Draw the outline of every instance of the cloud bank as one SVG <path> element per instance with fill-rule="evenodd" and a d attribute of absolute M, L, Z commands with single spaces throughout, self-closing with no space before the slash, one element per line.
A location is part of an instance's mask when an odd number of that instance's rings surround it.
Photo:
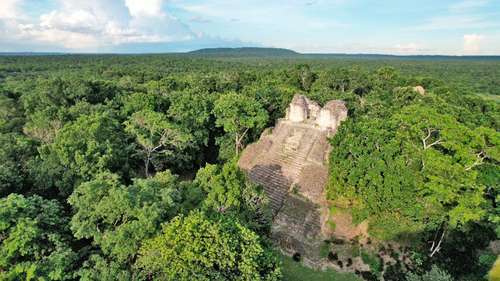
<path fill-rule="evenodd" d="M 409 55 L 420 54 L 478 55 L 500 54 L 500 1 L 484 0 L 422 0 L 418 2 L 398 1 L 330 0 L 256 0 L 252 1 L 234 0 L 0 0 L 0 51 L 31 51 L 131 53 L 184 51 L 207 47 L 266 46 L 293 49 L 300 52 L 325 53 L 379 53 Z"/>
<path fill-rule="evenodd" d="M 232 44 L 236 44 L 240 42 L 228 41 L 193 32 L 188 26 L 169 13 L 165 6 L 166 0 L 88 0 L 84 1 L 76 0 L 57 0 L 56 8 L 48 12 L 40 14 L 37 18 L 30 17 L 22 8 L 30 4 L 25 0 L 0 0 L 0 51 L 9 51 L 13 48 L 24 48 L 28 50 L 40 51 L 51 50 L 77 52 L 90 52 L 113 51 L 118 48 L 123 52 L 135 52 L 134 45 L 152 44 L 156 46 L 163 44 L 163 51 L 172 49 L 170 43 L 174 46 L 183 46 L 182 42 L 197 42 L 198 44 L 209 43 L 213 46 Z M 160 52 L 160 48 L 155 48 Z"/>

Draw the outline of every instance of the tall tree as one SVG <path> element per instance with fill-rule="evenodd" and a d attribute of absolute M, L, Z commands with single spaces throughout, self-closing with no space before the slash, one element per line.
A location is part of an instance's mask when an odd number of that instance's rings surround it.
<path fill-rule="evenodd" d="M 118 272 L 124 272 L 132 273 L 131 265 L 135 258 L 140 245 L 143 240 L 151 237 L 159 231 L 161 222 L 167 221 L 177 213 L 177 206 L 180 196 L 176 178 L 169 171 L 158 173 L 153 177 L 145 179 L 135 179 L 131 185 L 125 186 L 121 184 L 117 175 L 106 173 L 97 175 L 95 179 L 81 184 L 67 200 L 73 208 L 74 212 L 70 225 L 75 237 L 82 239 L 91 239 L 93 244 L 98 250 L 95 254 L 91 255 L 85 266 L 79 274 L 83 276 L 105 276 L 109 273 L 106 264 Z M 92 268 L 99 265 L 99 268 Z"/>
<path fill-rule="evenodd" d="M 59 131 L 52 143 L 40 147 L 40 159 L 32 165 L 32 171 L 39 186 L 54 185 L 59 188 L 61 195 L 68 196 L 72 192 L 74 185 L 90 179 L 98 173 L 107 170 L 119 172 L 128 170 L 128 148 L 125 135 L 122 128 L 111 112 L 102 112 L 89 115 L 83 115 L 73 122 L 67 124 Z"/>
<path fill-rule="evenodd" d="M 214 112 L 216 119 L 216 125 L 223 128 L 225 132 L 233 137 L 236 155 L 238 155 L 244 144 L 244 139 L 250 130 L 254 130 L 259 131 L 264 127 L 267 121 L 268 117 L 267 113 L 260 104 L 250 97 L 235 93 L 228 93 L 222 95 L 215 101 Z"/>
<path fill-rule="evenodd" d="M 77 255 L 70 247 L 71 237 L 68 227 L 68 222 L 62 208 L 56 200 L 46 200 L 38 196 L 25 197 L 17 194 L 12 194 L 7 197 L 0 199 L 0 280 L 73 280 L 73 272 Z"/>
<path fill-rule="evenodd" d="M 258 236 L 230 217 L 222 216 L 215 218 L 207 218 L 203 213 L 194 212 L 189 215 L 177 217 L 164 226 L 162 234 L 145 242 L 141 248 L 139 257 L 136 266 L 154 279 L 169 280 L 219 280 L 279 280 L 281 275 L 277 260 L 268 249 L 263 247 Z"/>
<path fill-rule="evenodd" d="M 125 130 L 136 138 L 137 143 L 141 146 L 140 153 L 144 160 L 144 171 L 146 176 L 150 177 L 150 163 L 155 160 L 167 159 L 172 161 L 182 159 L 182 152 L 190 143 L 192 139 L 191 135 L 183 131 L 177 126 L 168 120 L 166 115 L 161 113 L 148 110 L 143 110 L 133 114 L 125 123 Z"/>

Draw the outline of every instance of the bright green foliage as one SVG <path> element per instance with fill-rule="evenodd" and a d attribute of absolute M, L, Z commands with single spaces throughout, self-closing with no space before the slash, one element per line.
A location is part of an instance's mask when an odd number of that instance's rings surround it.
<path fill-rule="evenodd" d="M 59 117 L 54 117 L 49 113 L 45 111 L 37 111 L 32 114 L 29 121 L 25 125 L 23 128 L 23 132 L 34 139 L 40 141 L 41 143 L 48 144 L 53 142 L 56 134 L 62 128 L 63 124 Z"/>
<path fill-rule="evenodd" d="M 496 261 L 493 265 L 491 269 L 488 274 L 488 280 L 491 281 L 499 281 L 500 279 L 500 257 L 498 257 Z"/>
<path fill-rule="evenodd" d="M 265 232 L 269 226 L 271 219 L 271 213 L 268 204 L 268 200 L 264 193 L 255 186 L 249 182 L 243 172 L 238 168 L 236 163 L 233 161 L 221 166 L 208 164 L 199 170 L 193 183 L 201 188 L 206 193 L 206 197 L 203 202 L 203 207 L 223 213 L 231 213 L 241 218 L 252 230 L 260 232 Z"/>
<path fill-rule="evenodd" d="M 249 188 L 249 184 L 245 180 L 244 175 L 235 165 L 227 164 L 223 166 L 208 164 L 206 166 L 198 171 L 194 183 L 201 187 L 207 194 L 204 204 L 207 208 L 212 208 L 218 211 L 223 212 L 230 209 L 234 209 L 239 210 L 243 202 L 243 195 L 244 189 Z"/>
<path fill-rule="evenodd" d="M 220 96 L 218 100 L 215 102 L 214 111 L 216 119 L 216 125 L 223 128 L 225 132 L 231 136 L 234 141 L 236 156 L 244 145 L 244 139 L 250 130 L 260 131 L 265 125 L 268 118 L 268 114 L 257 101 L 247 96 L 235 93 L 228 93 Z"/>
<path fill-rule="evenodd" d="M 350 113 L 331 142 L 329 198 L 349 203 L 356 222 L 369 219 L 369 233 L 382 239 L 404 238 L 412 244 L 411 268 L 420 274 L 424 266 L 436 264 L 459 280 L 478 280 L 484 277 L 492 260 L 486 247 L 500 234 L 500 167 L 499 163 L 500 93 L 500 64 L 496 58 L 442 60 L 424 57 L 414 61 L 397 57 L 370 59 L 349 56 L 301 55 L 292 53 L 292 57 L 260 58 L 254 55 L 210 58 L 187 55 L 128 55 L 0 56 L 0 199 L 0 214 L 9 214 L 9 225 L 0 234 L 3 264 L 0 268 L 0 279 L 152 280 L 156 275 L 146 275 L 151 271 L 134 268 L 141 245 L 153 237 L 176 252 L 170 255 L 194 257 L 188 253 L 190 241 L 183 241 L 176 249 L 176 230 L 169 228 L 170 241 L 163 242 L 160 225 L 180 214 L 186 215 L 197 209 L 204 211 L 200 232 L 194 226 L 185 231 L 213 252 L 212 241 L 223 241 L 228 254 L 213 259 L 206 267 L 190 264 L 188 268 L 230 279 L 238 270 L 221 273 L 220 264 L 238 266 L 241 255 L 240 241 L 255 241 L 243 228 L 268 237 L 270 215 L 265 196 L 260 188 L 249 184 L 233 160 L 245 145 L 256 140 L 264 127 L 271 127 L 283 114 L 294 94 L 302 93 L 322 105 L 333 98 L 345 101 Z M 284 280 L 356 280 L 355 275 L 309 270 L 290 260 L 285 260 Z M 400 264 L 386 267 L 385 279 L 403 279 Z M 271 271 L 275 263 L 249 258 L 259 264 L 259 277 Z M 166 267 L 160 258 L 153 272 L 160 275 Z M 425 95 L 412 90 L 417 85 L 425 87 Z M 163 170 L 168 169 L 180 174 L 181 181 Z M 443 241 L 430 258 L 429 248 Z M 176 265 L 180 260 L 170 259 L 165 264 L 187 269 Z M 25 201 L 21 212 L 11 206 Z M 208 230 L 217 230 L 216 235 L 204 237 Z M 202 258 L 201 250 L 191 252 Z M 58 211 L 47 211 L 54 205 Z"/>
<path fill-rule="evenodd" d="M 210 219 L 200 212 L 194 212 L 185 217 L 176 217 L 169 223 L 165 225 L 162 234 L 152 239 L 146 241 L 140 250 L 140 254 L 136 266 L 143 270 L 145 274 L 159 280 L 278 280 L 281 274 L 277 261 L 273 254 L 263 247 L 257 235 L 230 217 L 222 216 Z"/>
<path fill-rule="evenodd" d="M 121 108 L 122 113 L 126 116 L 129 116 L 134 113 L 139 111 L 146 110 L 155 110 L 155 106 L 159 101 L 159 97 L 155 95 L 143 93 L 132 93 L 134 94 L 126 95 L 121 97 L 121 101 L 123 104 Z"/>
<path fill-rule="evenodd" d="M 416 99 L 415 104 L 406 106 L 384 119 L 370 115 L 353 122 L 345 123 L 333 140 L 334 149 L 332 154 L 331 177 L 332 188 L 330 190 L 332 198 L 349 198 L 355 206 L 354 213 L 359 220 L 371 216 L 374 226 L 371 231 L 387 238 L 402 232 L 411 232 L 423 229 L 424 225 L 430 229 L 437 229 L 443 221 L 448 221 L 451 227 L 460 227 L 471 221 L 478 221 L 483 218 L 488 207 L 484 198 L 485 188 L 478 178 L 479 168 L 485 163 L 498 160 L 500 134 L 489 128 L 482 127 L 470 128 L 462 124 L 453 115 L 440 113 L 437 109 L 421 104 Z M 408 99 L 404 98 L 398 103 L 407 103 Z"/>
<path fill-rule="evenodd" d="M 252 97 L 268 112 L 269 116 L 266 126 L 274 126 L 274 125 L 278 118 L 282 118 L 285 114 L 286 109 L 291 101 L 296 91 L 292 89 L 286 88 L 281 88 L 276 86 L 274 80 L 265 84 L 254 84 L 250 87 L 246 87 L 244 90 L 244 94 Z"/>
<path fill-rule="evenodd" d="M 433 266 L 431 270 L 427 272 L 422 275 L 418 275 L 413 273 L 409 273 L 406 278 L 406 281 L 452 281 L 454 280 L 446 271 L 442 270 L 436 266 Z"/>
<path fill-rule="evenodd" d="M 61 207 L 57 201 L 46 200 L 38 196 L 25 197 L 21 195 L 12 194 L 7 197 L 0 199 L 0 280 L 72 280 L 72 272 L 76 255 L 69 246 L 70 237 L 68 229 L 68 223 Z"/>
<path fill-rule="evenodd" d="M 486 159 L 496 161 L 500 160 L 500 134 L 491 129 L 481 127 L 472 130 L 456 121 L 452 116 L 437 113 L 437 111 L 417 106 L 410 106 L 394 117 L 404 129 L 398 131 L 396 137 L 402 139 L 410 159 L 420 161 L 420 170 L 423 176 L 422 185 L 417 186 L 425 199 L 425 206 L 436 210 L 437 216 L 442 216 L 442 210 L 447 215 L 452 226 L 459 224 L 464 224 L 469 221 L 477 221 L 481 219 L 486 211 L 482 209 L 484 188 L 477 180 L 477 172 L 474 168 L 482 164 Z"/>
<path fill-rule="evenodd" d="M 176 212 L 175 205 L 178 195 L 176 187 L 176 178 L 168 171 L 157 173 L 153 178 L 143 179 L 136 179 L 131 186 L 125 186 L 120 183 L 117 175 L 106 173 L 97 175 L 95 179 L 81 184 L 68 199 L 75 212 L 71 221 L 71 228 L 76 238 L 93 239 L 93 243 L 101 248 L 104 253 L 111 256 L 114 260 L 123 263 L 132 261 L 142 240 L 154 235 L 159 228 L 160 223 L 172 217 Z"/>
<path fill-rule="evenodd" d="M 145 175 L 150 176 L 149 169 L 151 161 L 154 165 L 156 170 L 161 170 L 162 166 L 165 161 L 169 161 L 174 162 L 183 160 L 183 156 L 180 152 L 188 147 L 192 138 L 190 134 L 185 133 L 173 123 L 169 122 L 165 114 L 149 110 L 145 110 L 134 113 L 125 124 L 125 130 L 136 138 L 136 140 L 140 147 L 139 154 L 144 159 Z"/>

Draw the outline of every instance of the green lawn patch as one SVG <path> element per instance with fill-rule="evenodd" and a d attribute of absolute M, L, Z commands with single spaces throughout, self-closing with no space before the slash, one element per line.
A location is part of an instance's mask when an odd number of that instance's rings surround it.
<path fill-rule="evenodd" d="M 379 258 L 376 256 L 370 253 L 365 251 L 361 251 L 361 256 L 364 263 L 370 266 L 371 271 L 377 274 L 381 272 L 382 270 L 382 264 Z"/>
<path fill-rule="evenodd" d="M 286 256 L 281 256 L 282 263 L 283 281 L 308 281 L 312 280 L 317 281 L 363 281 L 355 275 L 351 273 L 340 273 L 330 269 L 323 271 L 315 270 L 307 267 L 300 263 L 295 261 L 291 258 Z"/>

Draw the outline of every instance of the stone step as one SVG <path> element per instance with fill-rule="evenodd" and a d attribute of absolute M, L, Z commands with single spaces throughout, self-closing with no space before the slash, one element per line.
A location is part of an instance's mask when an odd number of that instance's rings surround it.
<path fill-rule="evenodd" d="M 308 151 L 302 151 L 284 150 L 279 150 L 275 152 L 275 155 L 279 155 L 277 156 L 282 157 L 288 158 L 289 157 L 300 159 L 301 159 L 305 160 L 307 157 Z"/>
<path fill-rule="evenodd" d="M 282 158 L 276 158 L 272 161 L 278 164 L 281 164 L 282 167 L 289 168 L 296 168 L 299 170 L 300 170 L 308 163 L 304 161 L 303 160 Z"/>
<path fill-rule="evenodd" d="M 262 166 L 260 167 L 254 167 L 249 174 L 250 179 L 254 182 L 263 186 L 265 192 L 270 200 L 270 206 L 275 215 L 281 208 L 285 197 L 288 191 L 290 183 L 281 173 L 281 169 L 275 169 L 279 166 Z"/>
<path fill-rule="evenodd" d="M 277 160 L 284 163 L 294 165 L 303 165 L 308 162 L 307 161 L 306 158 L 290 156 L 285 156 L 277 155 L 272 158 L 275 160 Z"/>

